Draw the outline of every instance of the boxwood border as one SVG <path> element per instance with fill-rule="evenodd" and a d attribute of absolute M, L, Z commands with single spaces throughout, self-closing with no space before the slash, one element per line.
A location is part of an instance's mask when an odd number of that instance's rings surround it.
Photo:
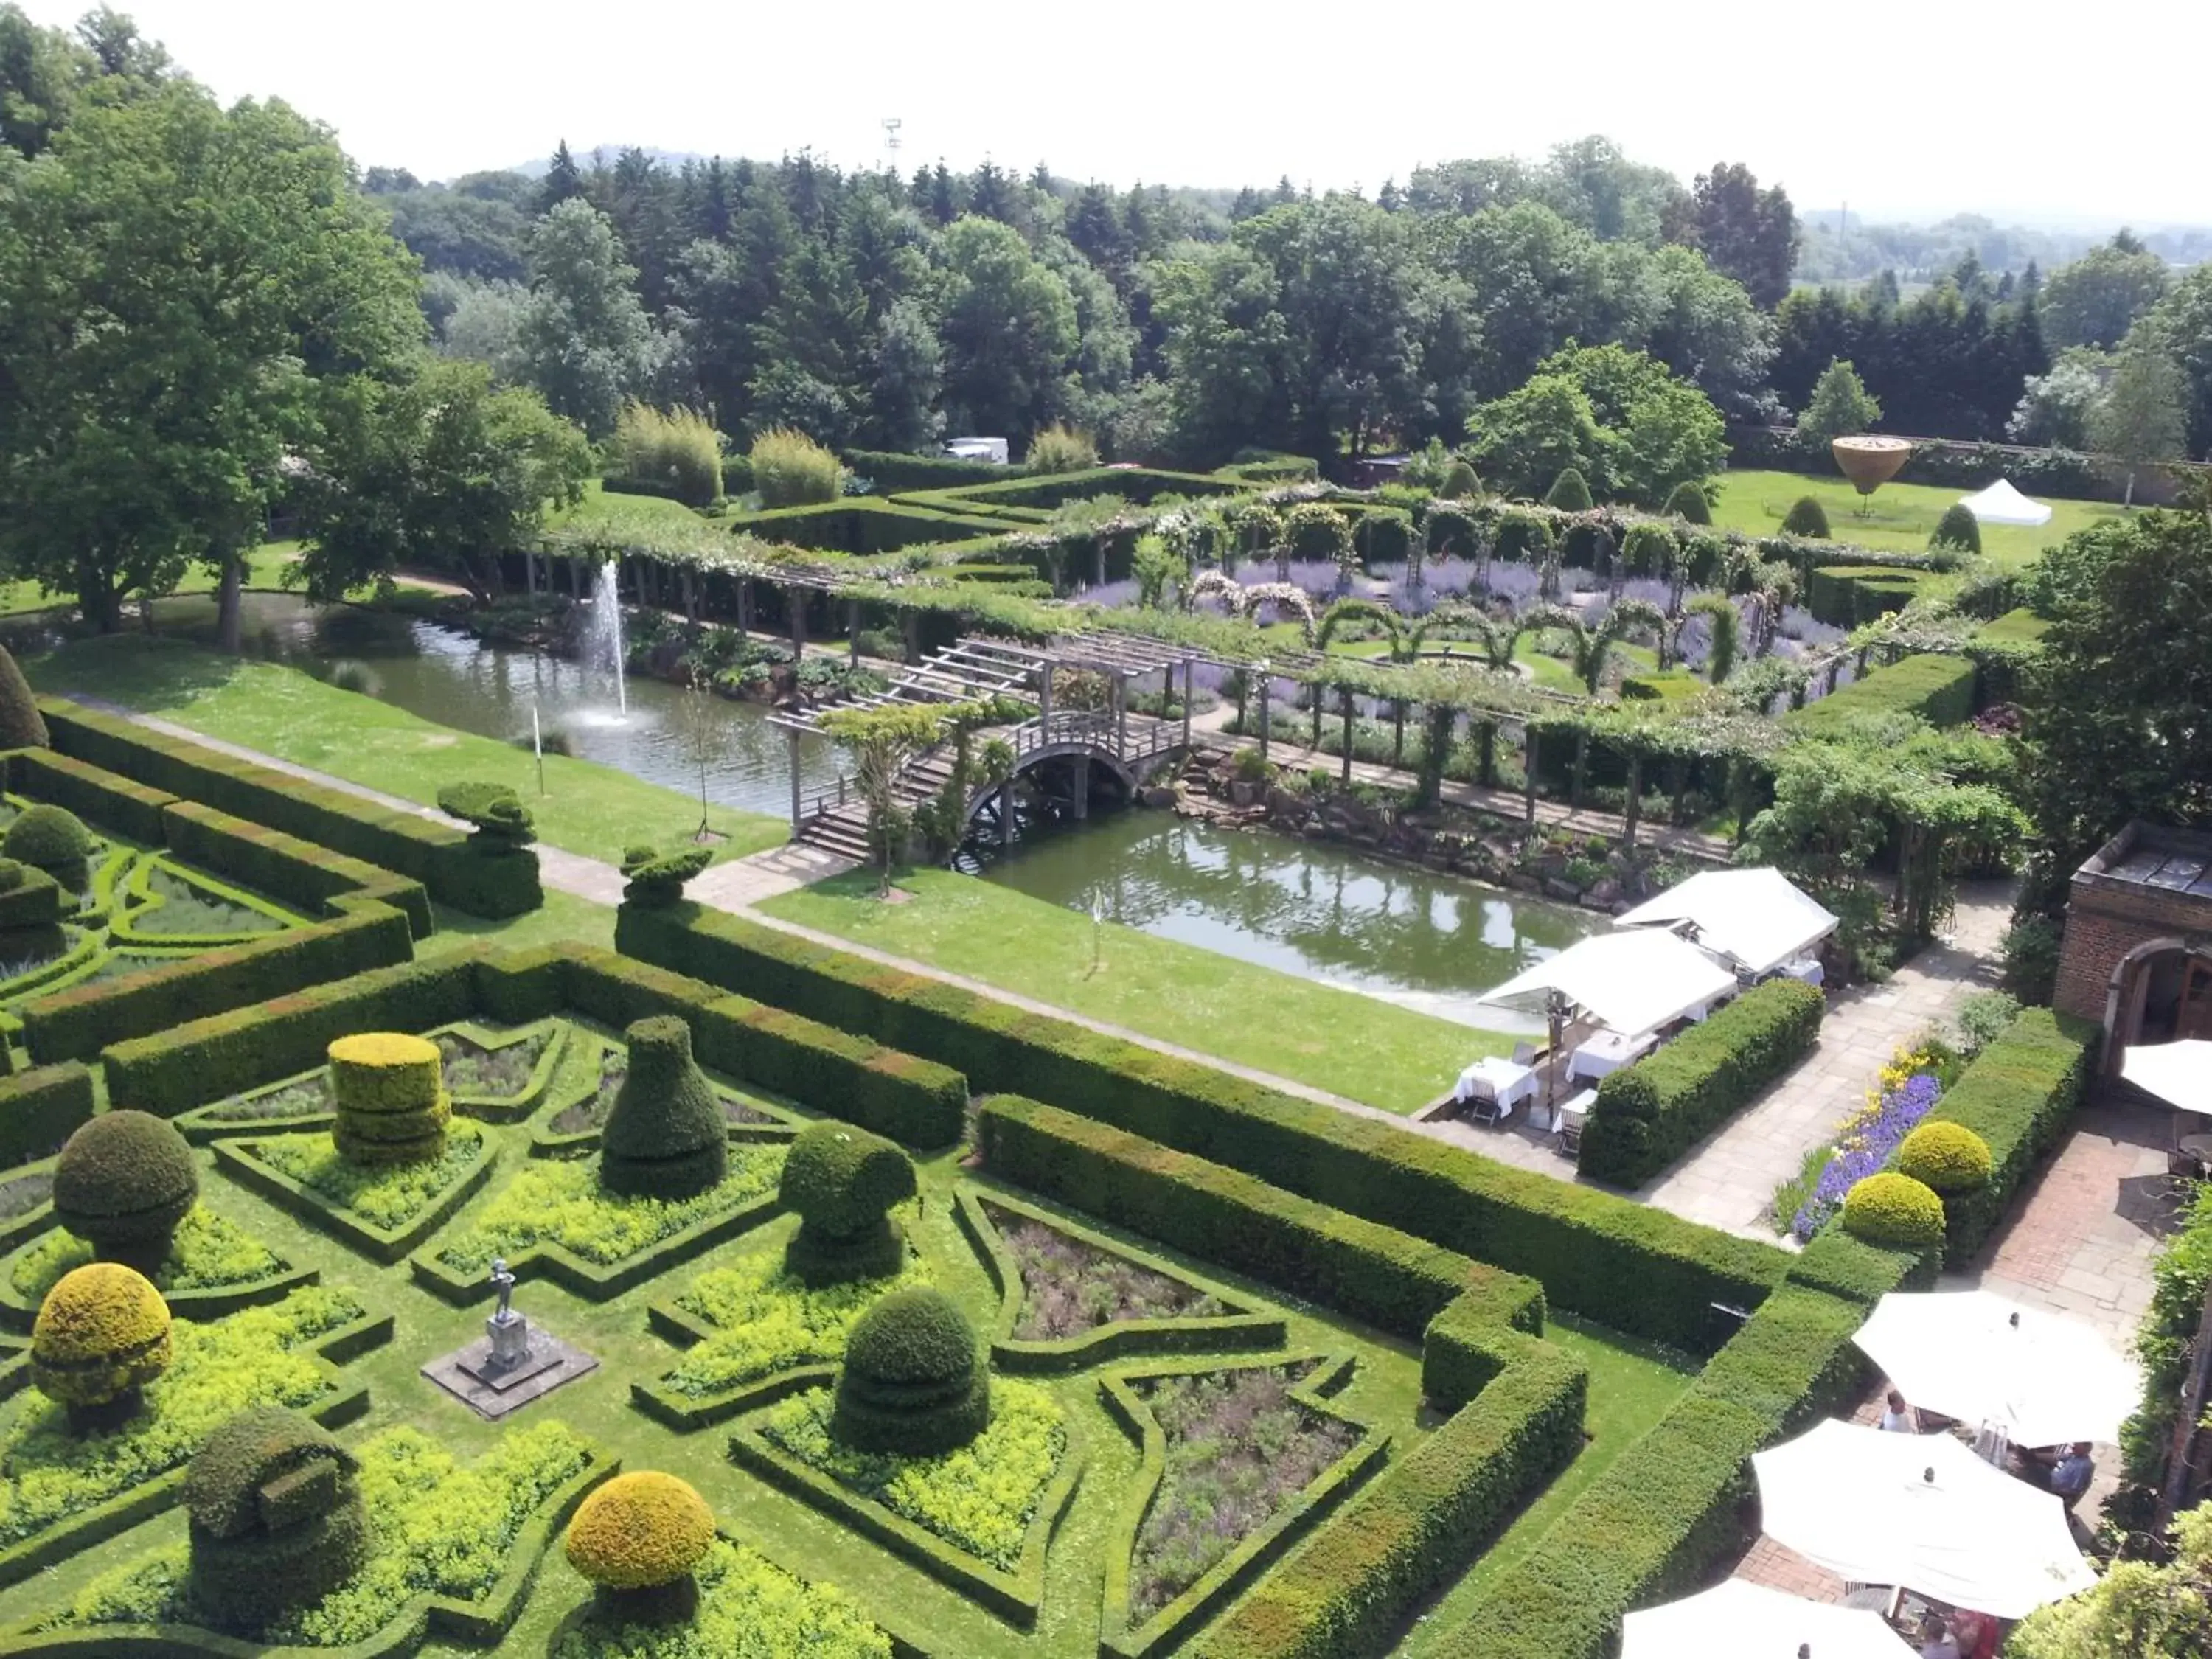
<path fill-rule="evenodd" d="M 213 1150 L 219 1169 L 242 1185 L 279 1205 L 380 1265 L 391 1266 L 407 1255 L 442 1225 L 489 1179 L 501 1158 L 497 1141 L 488 1135 L 482 1141 L 483 1155 L 423 1210 L 398 1229 L 383 1229 L 360 1218 L 251 1153 L 251 1141 L 227 1139 L 214 1143 Z"/>

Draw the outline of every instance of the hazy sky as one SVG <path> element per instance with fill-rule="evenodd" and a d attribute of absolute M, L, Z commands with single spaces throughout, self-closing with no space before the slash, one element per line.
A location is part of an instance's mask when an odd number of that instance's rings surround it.
<path fill-rule="evenodd" d="M 1197 185 L 1296 182 L 1375 188 L 1425 161 L 1544 149 L 1593 131 L 1685 177 L 1721 159 L 1741 160 L 1803 207 L 1927 219 L 1966 210 L 2041 223 L 2212 222 L 2212 196 L 2201 152 L 2202 82 L 2212 18 L 2205 0 L 2021 1 L 2009 6 L 1702 0 L 1369 6 L 1121 0 L 1104 5 L 664 1 L 583 6 L 556 1 L 114 0 L 220 95 L 275 94 L 334 126 L 355 158 L 440 178 L 547 154 L 557 141 L 768 157 L 806 147 L 844 165 L 882 161 L 884 117 L 903 121 L 901 162 L 994 161 L 1024 171 L 1042 158 L 1058 175 Z M 89 0 L 27 0 L 41 21 L 69 22 Z"/>

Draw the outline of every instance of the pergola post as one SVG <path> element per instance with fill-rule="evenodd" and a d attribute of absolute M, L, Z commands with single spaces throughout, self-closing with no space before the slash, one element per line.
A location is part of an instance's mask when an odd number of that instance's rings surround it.
<path fill-rule="evenodd" d="M 1186 657 L 1183 665 L 1183 702 L 1182 727 L 1182 746 L 1188 751 L 1191 743 L 1192 708 L 1194 698 L 1194 659 Z"/>
<path fill-rule="evenodd" d="M 1272 681 L 1272 673 L 1263 670 L 1261 675 L 1260 696 L 1260 753 L 1263 765 L 1267 762 L 1270 739 L 1270 711 Z"/>
<path fill-rule="evenodd" d="M 1625 819 L 1624 845 L 1629 851 L 1634 848 L 1640 815 L 1643 757 L 1641 748 L 1632 747 L 1629 757 Z"/>
<path fill-rule="evenodd" d="M 1537 778 L 1540 758 L 1540 741 L 1538 731 L 1533 723 L 1524 725 L 1525 822 L 1532 827 L 1536 822 Z"/>
<path fill-rule="evenodd" d="M 794 835 L 801 830 L 803 819 L 800 743 L 802 735 L 795 727 L 787 727 L 786 732 L 790 787 L 792 825 Z"/>
<path fill-rule="evenodd" d="M 1109 682 L 1115 722 L 1115 750 L 1117 758 L 1125 757 L 1127 752 L 1127 679 L 1118 672 L 1112 676 Z"/>
<path fill-rule="evenodd" d="M 1353 744 L 1354 697 L 1350 686 L 1340 686 L 1340 691 L 1343 730 L 1343 750 L 1340 769 L 1340 781 L 1348 785 L 1351 779 Z"/>
<path fill-rule="evenodd" d="M 1042 665 L 1039 696 L 1041 728 L 1048 732 L 1052 714 L 1054 665 L 1048 659 Z"/>
<path fill-rule="evenodd" d="M 785 589 L 790 616 L 790 629 L 794 662 L 803 658 L 806 641 L 805 606 L 807 590 L 803 586 L 793 584 Z"/>
<path fill-rule="evenodd" d="M 737 628 L 741 645 L 746 641 L 750 629 L 752 611 L 753 586 L 750 577 L 740 576 L 738 582 Z"/>
<path fill-rule="evenodd" d="M 859 599 L 854 599 L 848 601 L 848 663 L 856 668 L 859 661 L 858 639 L 860 611 Z"/>

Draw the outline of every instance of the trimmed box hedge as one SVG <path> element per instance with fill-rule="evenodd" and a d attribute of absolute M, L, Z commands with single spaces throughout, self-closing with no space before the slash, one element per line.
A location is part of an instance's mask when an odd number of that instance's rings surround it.
<path fill-rule="evenodd" d="M 869 480 L 880 497 L 902 492 L 941 489 L 1022 479 L 1033 476 L 1024 465 L 973 460 L 951 456 L 847 449 L 840 456 L 849 471 Z"/>
<path fill-rule="evenodd" d="M 867 1030 L 884 1042 L 958 1069 L 977 1090 L 1017 1091 L 1184 1152 L 1214 1160 L 1295 1194 L 1540 1281 L 1550 1303 L 1616 1330 L 1708 1353 L 1729 1334 L 1711 1304 L 1755 1305 L 1781 1277 L 1789 1258 L 1777 1247 L 1721 1233 L 1613 1195 L 1516 1169 L 1407 1129 L 1298 1098 L 1221 1071 L 858 957 L 735 915 L 686 904 L 663 909 L 621 908 L 617 943 L 625 953 L 772 1001 L 840 1029 Z"/>
<path fill-rule="evenodd" d="M 162 811 L 179 798 L 171 793 L 51 750 L 30 749 L 13 751 L 7 757 L 7 786 L 15 793 L 65 807 L 81 817 L 136 842 L 158 847 L 163 843 Z"/>
<path fill-rule="evenodd" d="M 1955 1268 L 1971 1261 L 1994 1232 L 2033 1166 L 2055 1145 L 2086 1089 L 2095 1026 L 2037 1007 L 2024 1010 L 2007 1030 L 1981 1051 L 1937 1101 L 1925 1121 L 1956 1122 L 1978 1134 L 1990 1148 L 1993 1167 L 1987 1184 L 1975 1190 L 1944 1194 L 1946 1265 Z"/>
<path fill-rule="evenodd" d="M 992 519 L 890 501 L 859 497 L 732 516 L 726 522 L 733 533 L 750 533 L 768 541 L 812 550 L 862 556 L 896 551 L 912 546 L 960 542 L 1004 532 L 1007 526 Z"/>
<path fill-rule="evenodd" d="M 1048 514 L 1069 501 L 1102 495 L 1117 496 L 1141 507 L 1166 494 L 1199 499 L 1250 493 L 1251 484 L 1212 475 L 1153 469 L 1101 466 L 1067 472 L 1024 477 L 944 489 L 900 491 L 894 498 L 898 504 L 954 513 L 997 507 L 1019 507 Z"/>
<path fill-rule="evenodd" d="M 1821 732 L 1857 716 L 1914 714 L 1939 727 L 1960 724 L 1972 718 L 1975 707 L 1976 665 L 1965 657 L 1929 653 L 1905 657 L 1887 667 L 1875 669 L 1817 701 L 1784 714 L 1784 722 L 1803 732 Z"/>
<path fill-rule="evenodd" d="M 1959 647 L 1961 653 L 1974 661 L 1978 671 L 1976 704 L 1978 709 L 2018 700 L 2025 675 L 2043 651 L 2043 639 L 2051 624 L 2031 610 L 2013 609 L 1983 625 Z"/>
<path fill-rule="evenodd" d="M 987 1168 L 1003 1178 L 1201 1258 L 1246 1273 L 1376 1328 L 1411 1338 L 1471 1286 L 1493 1292 L 1517 1319 L 1540 1331 L 1544 1304 L 1539 1286 L 1420 1239 L 1281 1190 L 1238 1171 L 1036 1101 L 1001 1095 L 981 1103 L 978 1134 Z"/>
<path fill-rule="evenodd" d="M 198 801 L 422 882 L 434 899 L 471 914 L 498 920 L 532 907 L 536 873 L 524 883 L 508 867 L 524 859 L 486 858 L 469 851 L 469 833 L 413 812 L 385 807 L 349 792 L 330 788 L 70 701 L 48 698 L 39 702 L 56 750 L 180 797 Z"/>
<path fill-rule="evenodd" d="M 57 1150 L 75 1129 L 91 1118 L 96 1107 L 94 1079 L 84 1065 L 71 1060 L 0 1078 L 0 1166 L 9 1166 L 45 1157 Z"/>
<path fill-rule="evenodd" d="M 377 901 L 405 913 L 415 939 L 427 938 L 435 929 L 429 896 L 422 882 L 195 801 L 169 802 L 161 813 L 162 840 L 180 858 L 241 884 L 317 913 L 341 913 L 362 901 Z"/>
<path fill-rule="evenodd" d="M 1577 1157 L 1580 1173 L 1623 1188 L 1638 1188 L 1673 1164 L 1703 1136 L 1733 1116 L 1809 1052 L 1817 1039 L 1826 1003 L 1819 988 L 1784 977 L 1755 987 L 1644 1058 L 1601 1079 Z"/>
<path fill-rule="evenodd" d="M 1850 629 L 1903 609 L 1919 595 L 1929 579 L 1929 572 L 1887 565 L 1862 563 L 1816 566 L 1808 571 L 1805 586 L 1806 606 L 1816 621 Z"/>

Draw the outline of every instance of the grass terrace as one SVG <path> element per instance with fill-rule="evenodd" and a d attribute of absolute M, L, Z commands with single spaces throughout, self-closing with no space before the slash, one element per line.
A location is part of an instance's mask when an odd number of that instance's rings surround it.
<path fill-rule="evenodd" d="M 1944 510 L 1968 491 L 1892 482 L 1864 499 L 1842 477 L 1821 477 L 1786 471 L 1730 471 L 1720 475 L 1721 496 L 1712 513 L 1716 526 L 1756 534 L 1775 534 L 1796 501 L 1809 495 L 1824 507 L 1835 540 L 1890 552 L 1923 553 Z M 2018 567 L 2074 532 L 2124 516 L 2118 504 L 2035 496 L 2053 508 L 2052 519 L 2043 526 L 1982 526 L 1984 554 L 2000 563 Z M 1871 507 L 1867 517 L 1858 517 L 1862 507 Z"/>

